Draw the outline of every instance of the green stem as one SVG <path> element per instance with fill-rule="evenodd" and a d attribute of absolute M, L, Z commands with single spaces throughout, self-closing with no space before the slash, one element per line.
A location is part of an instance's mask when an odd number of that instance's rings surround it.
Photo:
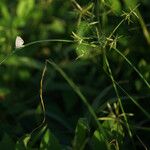
<path fill-rule="evenodd" d="M 116 48 L 113 49 L 126 60 L 126 61 L 137 73 L 145 83 L 148 87 L 149 89 L 150 87 L 150 85 L 144 77 L 139 71 L 131 62 L 127 57 L 122 54 L 124 53 L 122 53 Z"/>
<path fill-rule="evenodd" d="M 77 94 L 86 106 L 90 113 L 94 119 L 97 125 L 100 132 L 102 133 L 103 139 L 105 143 L 108 150 L 109 150 L 109 145 L 108 147 L 107 139 L 108 139 L 106 134 L 102 126 L 98 120 L 96 115 L 93 109 L 90 104 L 89 104 L 87 99 L 85 97 L 81 92 L 78 86 L 75 85 L 75 84 L 66 74 L 57 64 L 52 61 L 48 60 L 46 60 L 49 64 L 53 66 L 53 68 L 57 70 L 68 83 Z"/>
<path fill-rule="evenodd" d="M 17 50 L 15 47 L 15 50 L 8 54 L 0 63 L 0 65 L 4 63 L 9 57 L 13 55 L 17 52 L 27 47 L 38 43 L 49 42 L 59 42 L 68 43 L 72 43 L 75 41 L 71 40 L 57 39 L 48 39 L 44 40 L 40 40 L 31 42 L 26 44 L 22 47 L 21 48 L 17 48 Z"/>
<path fill-rule="evenodd" d="M 106 54 L 104 54 L 105 60 L 105 62 L 107 66 L 110 76 L 111 80 L 112 80 L 113 86 L 117 96 L 121 110 L 124 115 L 124 117 L 128 131 L 130 137 L 132 140 L 132 134 L 128 123 L 127 118 L 125 114 L 125 111 L 124 111 L 122 103 L 120 98 L 119 93 L 118 91 L 115 83 L 114 80 L 110 66 L 107 58 Z"/>

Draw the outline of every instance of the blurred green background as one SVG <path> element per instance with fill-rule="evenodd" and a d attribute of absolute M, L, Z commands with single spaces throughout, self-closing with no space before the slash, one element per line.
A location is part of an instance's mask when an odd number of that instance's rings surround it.
<path fill-rule="evenodd" d="M 135 17 L 131 17 L 132 23 L 124 22 L 118 29 L 113 38 L 118 37 L 117 42 L 117 47 L 138 69 L 148 82 L 150 81 L 150 18 L 149 14 L 150 4 L 150 0 L 107 0 L 103 1 L 97 0 L 80 0 L 76 1 L 64 0 L 0 0 L 0 62 L 15 50 L 15 42 L 16 36 L 21 36 L 26 44 L 34 41 L 48 39 L 65 39 L 74 41 L 73 43 L 55 42 L 44 42 L 35 44 L 24 48 L 16 52 L 12 55 L 0 65 L 0 149 L 22 149 L 27 146 L 16 144 L 23 137 L 23 141 L 29 140 L 23 136 L 27 135 L 40 124 L 43 119 L 39 93 L 41 76 L 45 63 L 45 59 L 51 59 L 62 68 L 80 89 L 92 106 L 96 102 L 96 111 L 97 117 L 103 117 L 108 115 L 109 111 L 107 107 L 107 102 L 113 105 L 117 98 L 113 88 L 111 80 L 105 71 L 105 67 L 103 56 L 99 47 L 103 46 L 109 35 L 122 19 L 123 12 L 129 11 L 139 4 L 138 10 L 139 20 Z M 87 130 L 86 136 L 78 135 L 87 139 L 82 149 L 100 149 L 96 145 L 92 146 L 90 139 L 96 129 L 95 124 L 90 120 L 90 116 L 87 109 L 78 96 L 63 78 L 53 67 L 48 64 L 48 68 L 43 83 L 43 95 L 46 112 L 46 117 L 47 131 L 45 136 L 53 134 L 53 138 L 56 146 L 58 141 L 63 149 L 80 149 L 74 143 L 75 130 L 77 123 Z M 114 51 L 107 48 L 108 58 L 115 80 L 131 95 L 136 98 L 136 101 L 143 107 L 145 111 L 149 111 L 150 101 L 150 90 L 139 76 L 127 62 Z M 136 105 L 119 89 L 123 105 L 126 113 L 133 113 L 134 117 L 129 117 L 129 122 L 133 131 L 133 140 L 137 149 L 143 148 L 143 144 L 149 147 L 149 130 L 148 125 L 150 122 Z M 43 149 L 38 147 L 44 133 L 45 132 L 38 129 L 37 133 L 42 132 L 37 138 L 32 146 L 29 142 L 30 149 Z M 123 138 L 120 149 L 129 149 L 128 144 L 132 143 L 129 138 L 125 138 L 126 132 L 126 128 L 122 136 Z M 80 38 L 90 45 L 85 45 L 77 41 Z M 95 27 L 100 30 L 98 39 Z M 144 128 L 146 129 L 138 129 L 139 126 Z M 59 149 L 59 146 L 51 149 Z M 78 121 L 80 118 L 85 118 L 82 120 Z M 87 125 L 85 120 L 90 123 Z M 110 45 L 113 44 L 110 39 Z M 50 149 L 48 146 L 44 149 Z M 36 133 L 33 139 L 36 138 Z"/>

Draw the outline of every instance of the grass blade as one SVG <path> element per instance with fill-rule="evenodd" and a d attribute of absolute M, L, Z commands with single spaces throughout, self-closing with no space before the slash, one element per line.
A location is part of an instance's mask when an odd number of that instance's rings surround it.
<path fill-rule="evenodd" d="M 148 87 L 150 90 L 150 85 L 144 77 L 139 71 L 131 62 L 125 55 L 124 56 L 122 52 L 121 52 L 116 48 L 114 48 L 115 51 L 126 60 L 126 61 L 137 73 L 145 83 Z"/>

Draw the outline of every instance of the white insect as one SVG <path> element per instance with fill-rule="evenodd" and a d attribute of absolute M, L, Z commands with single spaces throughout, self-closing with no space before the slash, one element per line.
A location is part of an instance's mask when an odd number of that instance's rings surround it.
<path fill-rule="evenodd" d="M 15 46 L 17 48 L 21 48 L 25 46 L 23 45 L 24 43 L 23 39 L 19 36 L 16 37 Z"/>

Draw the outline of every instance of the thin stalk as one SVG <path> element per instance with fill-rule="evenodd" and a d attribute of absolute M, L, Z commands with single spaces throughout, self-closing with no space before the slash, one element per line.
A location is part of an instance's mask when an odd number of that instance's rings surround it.
<path fill-rule="evenodd" d="M 69 43 L 73 43 L 75 41 L 71 40 L 57 39 L 47 39 L 45 40 L 39 40 L 35 41 L 25 44 L 23 48 L 26 47 L 27 47 L 31 45 L 37 44 L 37 43 L 50 42 L 58 42 Z"/>
<path fill-rule="evenodd" d="M 114 80 L 110 66 L 106 55 L 105 48 L 107 44 L 108 41 L 106 41 L 103 48 L 103 54 L 104 62 L 106 65 L 108 69 L 110 75 L 111 81 L 112 79 L 113 86 L 117 96 L 121 110 L 124 115 L 124 117 L 127 127 L 129 135 L 132 141 L 132 134 L 128 123 L 127 118 L 124 111 L 121 100 L 119 94 L 119 92 L 118 91 L 115 83 Z M 115 32 L 121 25 L 125 20 L 124 18 L 116 27 L 111 33 L 109 36 L 110 39 L 111 37 Z M 99 32 L 98 30 L 97 32 Z"/>
<path fill-rule="evenodd" d="M 48 39 L 44 40 L 40 40 L 31 42 L 23 45 L 23 47 L 19 48 L 16 49 L 15 47 L 15 50 L 8 54 L 0 63 L 1 66 L 6 60 L 17 52 L 24 49 L 25 48 L 29 46 L 34 45 L 38 43 L 49 42 L 59 42 L 68 43 L 72 43 L 75 41 L 71 40 L 57 39 Z"/>
<path fill-rule="evenodd" d="M 125 19 L 121 20 L 120 22 L 114 29 L 109 36 L 108 39 L 110 39 L 116 31 L 122 24 L 125 20 Z M 108 41 L 107 39 L 103 47 L 104 48 L 105 48 L 108 42 Z"/>
<path fill-rule="evenodd" d="M 98 127 L 98 128 L 102 134 L 104 141 L 107 147 L 107 149 L 110 149 L 107 142 L 107 136 L 102 126 L 98 120 L 98 119 L 93 109 L 90 104 L 89 104 L 87 99 L 85 97 L 81 92 L 78 86 L 75 85 L 75 84 L 67 75 L 57 64 L 52 61 L 48 60 L 45 60 L 51 65 L 52 65 L 53 68 L 57 70 L 68 83 L 80 98 L 82 101 L 86 106 L 88 110 L 94 119 Z"/>
<path fill-rule="evenodd" d="M 119 23 L 110 34 L 108 37 L 108 39 L 110 39 L 116 31 L 122 24 L 122 23 L 126 21 L 126 18 L 122 19 Z M 130 16 L 139 6 L 138 4 L 134 9 L 130 11 L 128 15 Z M 104 48 L 105 48 L 108 42 L 107 39 L 103 47 Z"/>
<path fill-rule="evenodd" d="M 150 114 L 146 111 L 145 110 L 143 107 L 138 104 L 138 102 L 136 102 L 136 100 L 125 91 L 127 90 L 124 90 L 114 79 L 115 84 L 129 97 L 127 98 L 130 98 L 135 105 L 144 113 L 146 117 L 150 119 Z"/>
<path fill-rule="evenodd" d="M 150 90 L 150 85 L 145 78 L 139 71 L 131 62 L 126 56 L 124 56 L 122 52 L 121 52 L 116 48 L 114 48 L 115 51 L 126 60 L 126 61 L 137 73 L 145 83 Z"/>
<path fill-rule="evenodd" d="M 148 44 L 150 45 L 150 34 L 147 28 L 143 18 L 142 17 L 141 13 L 137 10 L 139 19 L 139 21 L 141 25 L 143 32 L 143 33 Z"/>
<path fill-rule="evenodd" d="M 40 92 L 39 90 L 40 94 L 40 102 L 43 114 L 43 119 L 39 126 L 38 126 L 30 133 L 32 134 L 38 129 L 42 127 L 44 124 L 46 119 L 45 114 L 46 113 L 45 108 L 43 96 L 43 82 L 45 74 L 47 69 L 47 65 L 45 64 L 42 74 L 40 82 Z"/>
<path fill-rule="evenodd" d="M 114 81 L 114 77 L 113 77 L 111 69 L 106 55 L 104 51 L 105 62 L 109 72 L 111 80 L 112 80 L 113 86 L 116 93 L 116 97 L 117 96 L 120 107 L 123 114 L 124 119 L 125 121 L 129 136 L 132 142 L 134 150 L 135 148 L 136 150 L 133 139 L 132 138 L 132 132 L 131 132 L 127 117 L 126 115 L 121 101 L 118 90 L 117 91 L 117 87 Z"/>
<path fill-rule="evenodd" d="M 150 114 L 141 106 L 140 105 L 133 97 L 129 95 L 127 91 L 119 85 L 119 83 L 114 80 L 113 80 L 118 87 L 126 94 L 129 99 L 131 99 L 132 102 L 143 112 L 148 119 L 150 119 Z M 109 74 L 105 71 L 108 76 L 110 77 L 110 74 Z M 124 99 L 123 97 L 122 99 Z"/>
<path fill-rule="evenodd" d="M 111 80 L 112 80 L 113 86 L 117 96 L 121 110 L 124 115 L 124 117 L 128 131 L 130 137 L 132 140 L 132 135 L 128 122 L 127 117 L 126 117 L 124 109 L 120 98 L 119 93 L 117 89 L 116 85 L 114 81 L 114 77 L 113 77 L 111 69 L 107 58 L 106 54 L 104 55 L 105 59 L 105 62 L 107 66 L 110 76 Z"/>

